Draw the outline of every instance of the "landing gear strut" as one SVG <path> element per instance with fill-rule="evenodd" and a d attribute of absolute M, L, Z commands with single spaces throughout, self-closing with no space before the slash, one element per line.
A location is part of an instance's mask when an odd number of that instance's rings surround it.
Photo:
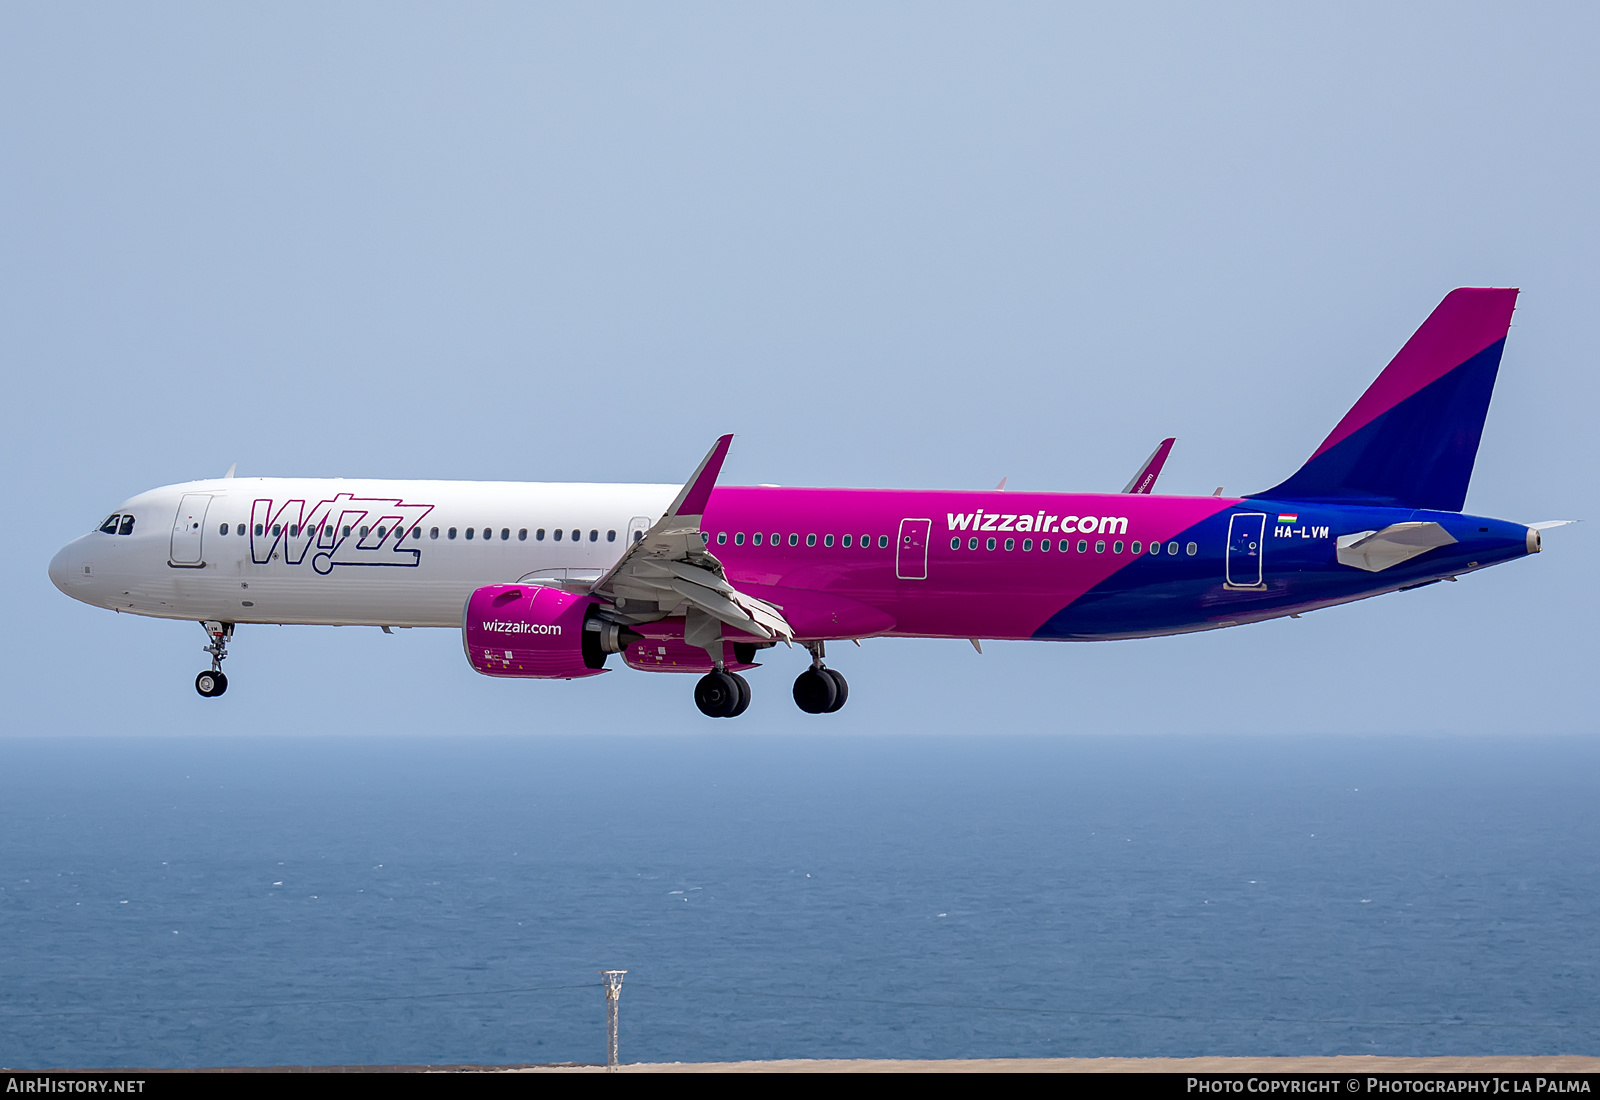
<path fill-rule="evenodd" d="M 198 674 L 195 681 L 196 690 L 201 696 L 209 698 L 220 696 L 227 690 L 227 676 L 221 670 L 221 663 L 227 656 L 227 644 L 234 632 L 235 624 L 212 621 L 206 621 L 201 624 L 206 631 L 210 641 L 203 651 L 211 655 L 211 669 Z"/>
<path fill-rule="evenodd" d="M 844 706 L 848 696 L 848 685 L 842 674 L 824 666 L 825 647 L 822 641 L 806 644 L 813 657 L 812 665 L 796 679 L 793 689 L 794 700 L 802 711 L 813 714 L 834 713 Z"/>
<path fill-rule="evenodd" d="M 719 667 L 706 675 L 697 683 L 694 693 L 696 705 L 705 716 L 716 718 L 730 718 L 739 716 L 748 708 L 751 698 L 751 690 L 747 681 L 741 676 Z"/>

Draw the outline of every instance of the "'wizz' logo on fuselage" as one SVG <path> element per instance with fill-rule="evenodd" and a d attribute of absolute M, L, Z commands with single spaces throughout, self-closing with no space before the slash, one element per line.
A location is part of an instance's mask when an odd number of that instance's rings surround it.
<path fill-rule="evenodd" d="M 421 521 L 435 506 L 427 504 L 409 504 L 395 498 L 357 498 L 346 492 L 307 507 L 304 500 L 287 500 L 275 508 L 273 499 L 258 499 L 253 502 L 250 529 L 251 558 L 255 564 L 268 564 L 277 554 L 285 564 L 300 565 L 310 553 L 312 567 L 318 574 L 329 574 L 335 566 L 369 566 L 416 567 L 420 562 L 421 548 L 406 544 L 421 539 Z"/>

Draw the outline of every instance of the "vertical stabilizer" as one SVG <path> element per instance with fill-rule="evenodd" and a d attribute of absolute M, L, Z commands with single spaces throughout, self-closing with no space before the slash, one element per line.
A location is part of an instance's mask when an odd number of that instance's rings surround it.
<path fill-rule="evenodd" d="M 1356 501 L 1423 509 L 1460 511 L 1464 502 L 1518 290 L 1498 288 L 1460 288 L 1448 294 L 1300 470 L 1281 484 L 1254 496 L 1282 499 Z"/>

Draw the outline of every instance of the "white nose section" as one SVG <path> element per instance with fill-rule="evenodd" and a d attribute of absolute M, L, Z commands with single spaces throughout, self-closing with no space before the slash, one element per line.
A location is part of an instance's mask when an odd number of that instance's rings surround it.
<path fill-rule="evenodd" d="M 53 584 L 64 593 L 68 592 L 68 584 L 72 574 L 71 549 L 70 545 L 63 548 L 51 559 L 48 569 L 49 575 Z"/>

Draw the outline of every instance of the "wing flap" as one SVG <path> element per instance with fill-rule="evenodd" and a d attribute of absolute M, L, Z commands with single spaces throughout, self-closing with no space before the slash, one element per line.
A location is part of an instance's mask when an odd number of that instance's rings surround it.
<path fill-rule="evenodd" d="M 709 550 L 701 526 L 702 516 L 733 437 L 721 436 L 661 518 L 627 549 L 614 567 L 592 584 L 591 593 L 615 601 L 615 616 L 633 623 L 660 620 L 685 605 L 686 640 L 707 649 L 714 661 L 722 659 L 721 627 L 726 626 L 754 637 L 791 641 L 794 633 L 778 607 L 739 591 L 728 581 L 721 562 Z"/>

